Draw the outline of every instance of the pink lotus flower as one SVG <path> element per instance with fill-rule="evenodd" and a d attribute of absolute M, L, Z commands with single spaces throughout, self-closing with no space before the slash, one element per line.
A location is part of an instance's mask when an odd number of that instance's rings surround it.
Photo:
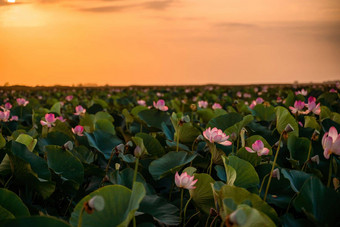
<path fill-rule="evenodd" d="M 146 104 L 145 100 L 139 100 L 137 101 L 138 105 L 145 106 L 146 106 Z"/>
<path fill-rule="evenodd" d="M 65 122 L 67 120 L 62 117 L 64 116 L 60 116 L 55 118 L 57 119 L 55 120 L 58 120 L 62 122 Z"/>
<path fill-rule="evenodd" d="M 245 98 L 251 98 L 251 94 L 247 93 L 244 93 L 243 96 Z"/>
<path fill-rule="evenodd" d="M 18 121 L 18 116 L 12 116 L 10 120 L 11 121 Z"/>
<path fill-rule="evenodd" d="M 242 96 L 242 92 L 238 91 L 236 94 L 237 97 L 241 98 Z"/>
<path fill-rule="evenodd" d="M 277 97 L 276 101 L 277 103 L 281 103 L 283 101 L 281 97 Z"/>
<path fill-rule="evenodd" d="M 30 102 L 28 101 L 23 98 L 17 98 L 16 100 L 19 106 L 25 106 Z"/>
<path fill-rule="evenodd" d="M 213 111 L 214 110 L 218 109 L 222 109 L 222 106 L 218 103 L 214 103 L 212 106 Z"/>
<path fill-rule="evenodd" d="M 306 104 L 306 107 L 309 109 L 305 112 L 307 113 L 312 112 L 317 115 L 319 115 L 321 111 L 320 107 L 320 103 L 316 104 L 316 98 L 311 96 L 311 97 L 308 98 L 308 104 Z"/>
<path fill-rule="evenodd" d="M 339 155 L 340 155 L 340 134 L 339 134 L 334 126 L 332 126 L 329 130 L 329 132 L 326 132 L 323 137 L 322 140 L 322 144 L 324 151 L 324 156 L 326 159 L 330 159 L 329 158 L 332 153 Z"/>
<path fill-rule="evenodd" d="M 75 134 L 79 136 L 83 136 L 84 127 L 80 125 L 78 125 L 74 128 L 72 128 L 72 132 Z"/>
<path fill-rule="evenodd" d="M 206 101 L 201 101 L 203 100 L 199 101 L 198 102 L 198 106 L 201 108 L 207 108 L 208 106 L 208 102 Z"/>
<path fill-rule="evenodd" d="M 255 100 L 253 100 L 249 107 L 249 108 L 253 109 L 257 104 L 262 104 L 264 102 L 263 98 L 259 97 Z"/>
<path fill-rule="evenodd" d="M 72 95 L 68 95 L 68 97 L 67 95 L 65 99 L 68 101 L 70 101 L 74 98 L 73 97 Z"/>
<path fill-rule="evenodd" d="M 306 96 L 308 92 L 304 89 L 300 90 L 302 91 L 296 91 L 295 94 L 296 95 L 300 94 L 304 96 Z"/>
<path fill-rule="evenodd" d="M 336 92 L 338 91 L 333 88 L 328 91 L 331 93 L 338 93 Z"/>
<path fill-rule="evenodd" d="M 296 102 L 295 100 L 294 107 L 290 106 L 289 108 L 293 114 L 299 113 L 297 114 L 304 113 L 306 112 L 302 111 L 304 109 L 305 105 L 305 103 L 303 101 L 297 100 Z"/>
<path fill-rule="evenodd" d="M 13 107 L 12 106 L 8 101 L 7 103 L 5 103 L 4 107 L 0 107 L 4 110 L 9 110 Z"/>
<path fill-rule="evenodd" d="M 212 130 L 210 127 L 203 132 L 203 135 L 210 143 L 214 143 L 215 142 L 225 146 L 228 146 L 232 144 L 232 142 L 228 141 L 229 136 L 225 136 L 227 135 L 219 129 L 218 130 L 215 126 Z"/>
<path fill-rule="evenodd" d="M 75 111 L 77 111 L 73 114 L 76 115 L 84 115 L 86 113 L 86 109 L 85 109 L 80 105 L 79 105 L 75 107 Z"/>
<path fill-rule="evenodd" d="M 267 155 L 268 155 L 269 151 L 269 149 L 265 147 L 264 146 L 263 142 L 260 140 L 256 140 L 252 145 L 252 149 L 249 147 L 245 147 L 246 150 L 251 153 L 257 153 L 258 156 Z"/>
<path fill-rule="evenodd" d="M 180 188 L 184 188 L 190 190 L 197 188 L 193 185 L 198 181 L 196 180 L 198 179 L 194 180 L 194 176 L 191 176 L 184 172 L 180 175 L 176 171 L 175 178 L 175 182 L 176 186 Z"/>
<path fill-rule="evenodd" d="M 277 168 L 273 170 L 272 175 L 273 178 L 278 178 L 276 179 L 280 180 L 280 172 L 278 168 Z"/>
<path fill-rule="evenodd" d="M 157 104 L 154 100 L 153 105 L 156 109 L 158 109 L 162 111 L 167 111 L 168 109 L 167 105 L 166 107 L 165 105 L 165 101 L 162 99 L 161 99 L 157 101 Z"/>
<path fill-rule="evenodd" d="M 52 113 L 48 114 L 45 114 L 45 119 L 46 121 L 41 120 L 40 122 L 42 126 L 48 126 L 49 128 L 53 126 L 56 120 L 55 115 Z"/>
<path fill-rule="evenodd" d="M 7 122 L 10 116 L 10 111 L 8 110 L 3 110 L 5 111 L 0 111 L 0 121 Z"/>

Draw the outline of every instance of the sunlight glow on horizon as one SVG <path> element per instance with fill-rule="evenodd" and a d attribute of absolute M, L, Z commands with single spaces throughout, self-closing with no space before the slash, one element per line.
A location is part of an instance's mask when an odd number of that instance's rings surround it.
<path fill-rule="evenodd" d="M 17 1 L 15 0 L 7 0 L 8 3 L 15 3 Z"/>

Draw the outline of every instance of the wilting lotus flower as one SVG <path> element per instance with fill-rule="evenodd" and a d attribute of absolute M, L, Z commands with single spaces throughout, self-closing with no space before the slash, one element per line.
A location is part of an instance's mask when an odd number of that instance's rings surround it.
<path fill-rule="evenodd" d="M 157 101 L 157 104 L 154 100 L 153 105 L 156 109 L 158 109 L 162 111 L 167 111 L 168 109 L 167 105 L 166 107 L 165 105 L 165 101 L 162 99 L 161 99 Z"/>
<path fill-rule="evenodd" d="M 23 98 L 17 98 L 16 100 L 19 106 L 25 106 L 30 102 L 28 101 Z"/>
<path fill-rule="evenodd" d="M 209 140 L 210 143 L 214 143 L 215 142 L 225 146 L 228 146 L 232 144 L 232 142 L 228 141 L 229 136 L 226 136 L 226 135 L 222 130 L 218 129 L 215 126 L 212 130 L 210 127 L 204 131 L 203 134 L 206 139 Z"/>
<path fill-rule="evenodd" d="M 330 159 L 329 158 L 332 153 L 339 155 L 340 155 L 340 134 L 339 134 L 334 126 L 332 126 L 329 130 L 329 132 L 326 132 L 323 137 L 322 140 L 322 144 L 324 151 L 324 156 L 326 159 Z"/>
<path fill-rule="evenodd" d="M 64 116 L 60 116 L 55 118 L 57 119 L 55 120 L 58 120 L 62 122 L 65 122 L 67 120 L 62 117 Z"/>
<path fill-rule="evenodd" d="M 18 121 L 18 116 L 12 116 L 10 120 L 11 121 Z"/>
<path fill-rule="evenodd" d="M 316 156 L 311 157 L 311 161 L 315 162 L 319 165 L 320 160 L 319 155 L 314 155 Z"/>
<path fill-rule="evenodd" d="M 67 95 L 65 99 L 68 101 L 70 101 L 74 98 L 73 97 L 72 95 L 68 95 L 68 97 Z"/>
<path fill-rule="evenodd" d="M 258 156 L 267 155 L 268 155 L 269 151 L 269 149 L 265 147 L 264 146 L 263 142 L 261 140 L 257 140 L 252 144 L 252 148 L 248 147 L 245 147 L 246 150 L 251 153 L 257 153 Z"/>
<path fill-rule="evenodd" d="M 320 103 L 316 104 L 316 98 L 311 96 L 311 97 L 308 98 L 308 104 L 306 104 L 306 105 L 308 109 L 306 112 L 307 113 L 312 112 L 317 115 L 319 115 L 321 111 L 320 107 Z"/>
<path fill-rule="evenodd" d="M 213 110 L 218 109 L 222 109 L 222 106 L 218 103 L 214 103 L 212 106 L 212 108 Z"/>
<path fill-rule="evenodd" d="M 41 122 L 40 120 L 41 125 L 51 127 L 53 126 L 56 120 L 55 116 L 52 112 L 51 114 L 45 114 L 45 119 L 46 121 L 41 120 Z"/>
<path fill-rule="evenodd" d="M 208 104 L 208 102 L 206 101 L 201 101 L 203 100 L 199 101 L 198 102 L 198 106 L 201 108 L 207 108 Z"/>
<path fill-rule="evenodd" d="M 145 106 L 146 106 L 146 104 L 145 100 L 139 100 L 137 101 L 138 105 Z"/>
<path fill-rule="evenodd" d="M 290 106 L 289 108 L 293 114 L 299 113 L 297 114 L 304 113 L 306 112 L 302 111 L 304 109 L 305 105 L 305 103 L 303 101 L 297 100 L 296 102 L 295 100 L 294 107 Z"/>
<path fill-rule="evenodd" d="M 274 169 L 272 173 L 272 177 L 277 178 L 279 181 L 280 179 L 280 172 L 278 168 L 277 168 L 275 169 Z"/>
<path fill-rule="evenodd" d="M 295 93 L 296 95 L 300 94 L 304 96 L 306 96 L 308 92 L 304 89 L 300 90 L 302 91 L 296 91 Z"/>
<path fill-rule="evenodd" d="M 92 214 L 95 211 L 102 211 L 104 209 L 105 205 L 105 201 L 103 197 L 99 195 L 96 195 L 89 200 L 89 201 L 84 203 L 84 209 L 88 214 Z"/>
<path fill-rule="evenodd" d="M 8 110 L 3 110 L 5 111 L 0 111 L 0 121 L 7 122 L 10 116 L 10 111 Z"/>
<path fill-rule="evenodd" d="M 77 111 L 73 114 L 76 115 L 84 115 L 86 113 L 86 109 L 85 109 L 80 105 L 79 105 L 75 107 L 75 111 Z"/>
<path fill-rule="evenodd" d="M 75 134 L 79 136 L 83 136 L 84 127 L 80 125 L 78 125 L 74 128 L 72 128 L 72 132 Z"/>
<path fill-rule="evenodd" d="M 191 176 L 184 172 L 180 175 L 176 171 L 175 178 L 175 182 L 176 186 L 180 188 L 184 188 L 190 190 L 197 188 L 193 185 L 198 181 L 196 180 L 198 179 L 194 180 L 194 176 Z"/>

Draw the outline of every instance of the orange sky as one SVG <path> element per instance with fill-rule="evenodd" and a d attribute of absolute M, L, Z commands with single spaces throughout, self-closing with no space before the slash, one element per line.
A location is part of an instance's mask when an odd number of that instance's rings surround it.
<path fill-rule="evenodd" d="M 318 82 L 340 79 L 340 0 L 334 0 L 208 0 L 36 0 L 22 0 L 12 4 L 0 0 L 0 84 L 49 85 L 59 84 L 64 85 L 94 83 L 101 85 L 157 84 L 161 85 L 218 83 L 223 84 L 274 83 L 309 82 Z"/>

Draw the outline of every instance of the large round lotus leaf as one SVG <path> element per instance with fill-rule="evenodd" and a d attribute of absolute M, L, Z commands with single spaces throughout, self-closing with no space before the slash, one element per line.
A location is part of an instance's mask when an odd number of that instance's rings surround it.
<path fill-rule="evenodd" d="M 100 211 L 94 211 L 91 215 L 84 211 L 82 218 L 82 227 L 105 226 L 118 226 L 120 227 L 127 226 L 132 219 L 136 210 L 139 208 L 139 205 L 145 195 L 145 190 L 142 184 L 136 181 L 134 187 L 132 191 L 124 186 L 118 185 L 112 185 L 103 187 L 89 194 L 79 201 L 71 215 L 70 224 L 73 226 L 77 226 L 80 213 L 84 203 L 88 201 L 95 196 L 102 196 L 105 202 L 104 210 Z"/>
<path fill-rule="evenodd" d="M 139 119 L 138 114 L 139 112 L 144 110 L 148 110 L 148 107 L 144 106 L 140 106 L 142 105 L 134 107 L 131 111 L 131 113 L 135 118 Z"/>
<path fill-rule="evenodd" d="M 291 155 L 291 158 L 295 160 L 298 160 L 300 165 L 303 165 L 307 159 L 309 150 L 309 147 L 311 142 L 309 139 L 302 137 L 298 137 L 294 135 L 292 135 L 288 137 L 288 140 L 287 145 Z M 313 155 L 313 152 L 311 151 L 310 157 L 314 156 Z"/>
<path fill-rule="evenodd" d="M 14 219 L 15 217 L 10 211 L 0 205 L 0 222 L 1 220 L 10 219 Z"/>
<path fill-rule="evenodd" d="M 58 113 L 56 114 L 61 115 L 61 111 L 60 113 L 61 107 L 61 102 L 56 102 L 51 108 L 49 112 Z"/>
<path fill-rule="evenodd" d="M 85 133 L 85 136 L 86 134 L 90 146 L 95 148 L 99 151 L 104 155 L 106 159 L 109 159 L 111 155 L 112 149 L 113 149 L 118 145 L 122 143 L 122 142 L 118 137 L 111 134 L 103 131 L 101 130 L 97 130 L 92 133 Z"/>
<path fill-rule="evenodd" d="M 0 149 L 4 147 L 5 147 L 6 143 L 6 141 L 2 134 L 0 134 Z"/>
<path fill-rule="evenodd" d="M 149 171 L 154 179 L 158 180 L 164 177 L 169 174 L 174 173 L 179 170 L 182 166 L 192 161 L 192 160 L 197 156 L 184 151 L 174 152 L 176 151 L 171 151 L 160 158 L 151 162 L 149 166 Z"/>
<path fill-rule="evenodd" d="M 215 127 L 224 131 L 228 128 L 239 122 L 243 120 L 243 118 L 241 114 L 237 113 L 228 113 L 214 118 L 210 120 L 207 126 L 207 128 L 209 127 L 213 128 Z"/>
<path fill-rule="evenodd" d="M 148 134 L 144 133 L 138 133 L 137 132 L 136 137 L 142 138 L 143 140 L 144 145 L 150 155 L 158 157 L 160 157 L 165 154 L 164 148 L 163 147 L 157 139 Z"/>
<path fill-rule="evenodd" d="M 112 121 L 110 121 L 106 119 L 98 119 L 95 124 L 95 130 L 100 130 L 110 134 L 114 135 L 116 134 L 114 126 L 111 122 Z"/>
<path fill-rule="evenodd" d="M 64 150 L 57 146 L 51 145 L 45 147 L 45 149 L 47 153 L 47 161 L 49 168 L 53 170 L 56 174 L 60 175 L 63 180 L 67 180 L 76 183 L 76 189 L 78 189 L 81 184 L 82 184 L 84 176 L 84 169 L 82 163 L 70 152 L 66 150 Z"/>
<path fill-rule="evenodd" d="M 155 109 L 149 109 L 147 110 L 143 110 L 138 113 L 139 118 L 145 122 L 149 127 L 153 127 L 161 130 L 162 128 L 161 123 L 162 125 L 162 122 L 168 123 L 170 121 L 170 117 L 166 112 Z"/>
<path fill-rule="evenodd" d="M 174 226 L 180 224 L 179 214 L 179 210 L 175 205 L 171 204 L 165 199 L 156 195 L 146 195 L 140 204 L 140 207 L 138 211 L 152 215 L 155 218 L 160 222 L 165 224 L 166 225 Z"/>
<path fill-rule="evenodd" d="M 179 136 L 179 141 L 183 143 L 192 143 L 201 133 L 198 129 L 191 125 L 193 124 L 189 123 L 186 123 L 182 125 L 184 126 L 180 126 L 179 129 L 180 130 L 179 132 L 180 138 Z M 177 134 L 175 136 L 177 139 Z"/>
<path fill-rule="evenodd" d="M 304 184 L 311 176 L 311 174 L 308 174 L 302 171 L 295 170 L 291 170 L 281 169 L 281 171 L 282 175 L 290 181 L 291 188 L 296 192 L 299 192 L 301 188 Z"/>
<path fill-rule="evenodd" d="M 304 183 L 297 196 L 293 203 L 294 206 L 297 211 L 304 212 L 310 220 L 316 219 L 320 225 L 329 226 L 335 226 L 339 221 L 340 212 L 339 208 L 340 200 L 340 195 L 332 189 L 325 187 L 319 179 L 315 177 L 311 177 Z"/>
<path fill-rule="evenodd" d="M 243 117 L 242 121 L 236 123 L 232 126 L 228 127 L 224 132 L 227 134 L 225 135 L 231 135 L 232 133 L 236 133 L 234 134 L 239 135 L 242 128 L 244 127 L 254 120 L 254 117 L 251 115 L 245 115 L 247 116 Z"/>
<path fill-rule="evenodd" d="M 189 191 L 195 205 L 198 208 L 207 214 L 209 214 L 210 210 L 210 208 L 215 208 L 214 198 L 213 193 L 211 186 L 211 183 L 214 183 L 215 181 L 210 175 L 203 173 L 201 174 L 194 174 L 194 179 L 197 179 L 197 181 L 195 185 L 193 185 L 197 188 Z"/>
<path fill-rule="evenodd" d="M 321 127 L 314 116 L 306 116 L 304 117 L 305 121 L 304 127 L 307 128 L 312 128 L 318 130 L 319 132 Z"/>
<path fill-rule="evenodd" d="M 214 184 L 214 190 L 221 201 L 225 199 L 230 198 L 238 205 L 243 203 L 247 200 L 251 202 L 252 207 L 262 212 L 272 219 L 276 224 L 278 221 L 278 217 L 276 211 L 259 197 L 258 195 L 251 193 L 245 189 L 239 187 L 227 185 L 223 185 L 222 187 L 216 188 Z"/>
<path fill-rule="evenodd" d="M 214 113 L 212 109 L 201 109 L 197 111 L 197 115 L 198 114 L 201 119 L 202 117 L 203 122 L 207 123 L 208 122 L 214 117 Z"/>
<path fill-rule="evenodd" d="M 235 156 L 229 156 L 227 160 L 226 164 L 234 168 L 236 172 L 236 179 L 234 183 L 234 185 L 241 187 L 246 188 L 256 187 L 259 183 L 259 178 L 257 173 L 253 166 L 247 161 L 246 161 Z"/>
<path fill-rule="evenodd" d="M 39 227 L 70 227 L 70 225 L 63 221 L 54 217 L 48 216 L 33 216 L 31 217 L 25 217 L 13 219 L 11 219 L 4 221 L 5 222 L 0 225 L 3 227 L 26 227 L 30 226 Z"/>
<path fill-rule="evenodd" d="M 30 216 L 30 214 L 28 209 L 19 197 L 13 192 L 6 189 L 2 189 L 1 187 L 0 192 L 0 202 L 1 206 L 10 212 L 16 217 L 21 217 Z"/>
<path fill-rule="evenodd" d="M 251 153 L 246 150 L 245 147 L 241 147 L 237 152 L 236 154 L 237 156 L 238 157 L 249 162 L 250 163 L 255 167 L 260 164 L 261 160 L 261 157 L 259 156 L 255 153 Z"/>
<path fill-rule="evenodd" d="M 299 135 L 298 123 L 296 121 L 289 111 L 289 110 L 281 106 L 279 106 L 275 108 L 276 116 L 276 127 L 279 133 L 281 134 L 289 123 L 294 130 L 295 131 L 290 132 L 289 134 L 297 136 Z"/>
<path fill-rule="evenodd" d="M 114 119 L 109 113 L 102 111 L 98 112 L 95 114 L 94 122 L 99 121 L 97 120 L 105 119 L 111 122 L 115 121 L 114 120 Z"/>
<path fill-rule="evenodd" d="M 26 145 L 26 146 L 29 150 L 30 151 L 32 152 L 33 151 L 35 146 L 37 143 L 37 139 L 34 139 L 30 136 L 26 134 L 20 134 L 16 139 L 15 141 L 22 144 Z"/>
<path fill-rule="evenodd" d="M 255 117 L 256 117 L 258 121 L 273 121 L 275 118 L 275 114 L 274 107 L 272 106 L 266 106 L 262 104 L 257 104 L 251 111 Z"/>
<path fill-rule="evenodd" d="M 234 212 L 235 216 L 234 217 L 236 220 L 237 226 L 244 227 L 274 227 L 276 226 L 274 222 L 266 215 L 260 211 L 249 206 L 244 204 L 240 204 Z"/>

